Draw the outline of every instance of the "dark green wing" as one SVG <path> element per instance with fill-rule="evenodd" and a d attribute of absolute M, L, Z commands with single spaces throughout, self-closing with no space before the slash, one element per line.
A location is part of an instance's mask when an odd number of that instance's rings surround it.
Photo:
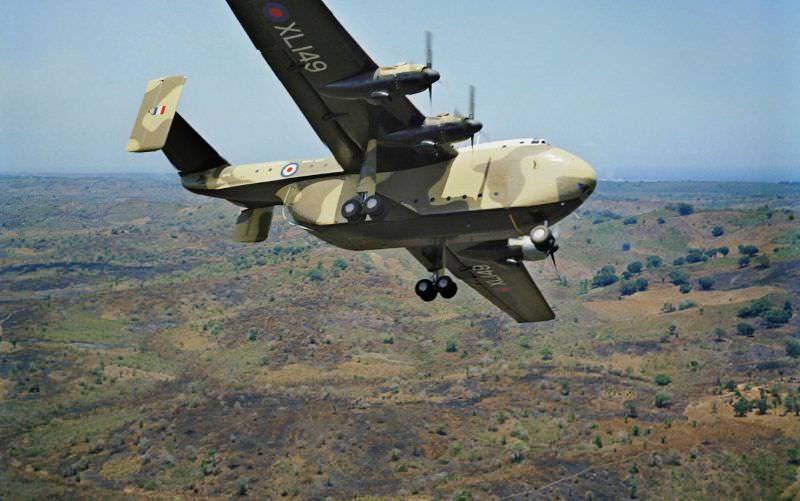
<path fill-rule="evenodd" d="M 540 322 L 554 319 L 555 315 L 522 262 L 504 260 L 506 241 L 489 242 L 468 247 L 459 247 L 447 246 L 446 267 L 457 277 L 468 284 L 486 298 L 513 318 L 518 322 Z"/>
<path fill-rule="evenodd" d="M 321 0 L 284 0 L 280 1 L 250 0 L 227 0 L 230 7 L 256 47 L 288 91 L 320 138 L 347 172 L 359 172 L 369 138 L 422 124 L 424 117 L 408 99 L 400 95 L 376 104 L 370 104 L 363 100 L 342 100 L 321 95 L 319 91 L 324 85 L 367 72 L 375 71 L 378 67 L 342 26 Z M 388 151 L 378 151 L 380 171 L 414 167 L 444 160 L 433 153 L 404 149 L 399 156 Z"/>

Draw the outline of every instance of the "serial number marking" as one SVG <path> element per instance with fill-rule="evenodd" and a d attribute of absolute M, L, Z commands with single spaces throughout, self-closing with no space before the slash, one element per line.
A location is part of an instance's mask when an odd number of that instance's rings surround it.
<path fill-rule="evenodd" d="M 291 52 L 297 55 L 300 63 L 304 65 L 305 70 L 311 72 L 318 72 L 326 70 L 328 66 L 327 64 L 316 51 L 313 45 L 307 45 L 295 47 L 296 42 L 292 41 L 305 37 L 304 32 L 298 27 L 294 20 L 289 26 L 274 26 L 275 29 L 279 31 L 279 35 Z"/>
<path fill-rule="evenodd" d="M 505 281 L 498 275 L 494 271 L 490 265 L 472 265 L 472 271 L 475 276 L 481 280 L 488 286 L 494 288 L 507 288 Z M 500 292 L 507 292 L 505 290 Z"/>

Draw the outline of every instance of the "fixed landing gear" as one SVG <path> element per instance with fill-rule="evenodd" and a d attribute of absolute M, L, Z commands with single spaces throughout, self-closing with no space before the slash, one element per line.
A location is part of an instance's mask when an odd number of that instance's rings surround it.
<path fill-rule="evenodd" d="M 366 193 L 352 198 L 344 203 L 341 209 L 342 216 L 350 222 L 363 222 L 368 215 L 373 220 L 382 220 L 385 216 L 387 212 L 385 200 L 383 196 L 379 195 L 366 196 Z"/>
<path fill-rule="evenodd" d="M 434 277 L 434 280 L 424 279 L 418 281 L 415 287 L 415 293 L 424 301 L 429 302 L 434 300 L 438 294 L 447 299 L 454 297 L 457 292 L 457 285 L 449 276 L 441 276 L 439 277 Z"/>
<path fill-rule="evenodd" d="M 454 297 L 457 292 L 457 286 L 455 282 L 448 276 L 440 276 L 436 281 L 436 287 L 440 295 L 446 299 Z"/>

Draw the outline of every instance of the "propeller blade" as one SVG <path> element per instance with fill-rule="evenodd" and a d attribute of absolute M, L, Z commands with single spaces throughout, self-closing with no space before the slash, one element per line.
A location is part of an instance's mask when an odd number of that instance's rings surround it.
<path fill-rule="evenodd" d="M 470 136 L 471 148 L 474 149 L 475 141 L 475 136 L 474 134 Z"/>
<path fill-rule="evenodd" d="M 475 114 L 475 87 L 474 85 L 470 85 L 469 90 L 470 90 L 469 105 L 469 118 L 474 118 Z"/>
<path fill-rule="evenodd" d="M 550 255 L 556 274 L 558 275 L 559 273 L 556 262 L 555 256 L 555 252 L 551 252 Z"/>
<path fill-rule="evenodd" d="M 432 68 L 433 57 L 432 52 L 432 31 L 426 31 L 426 68 Z"/>

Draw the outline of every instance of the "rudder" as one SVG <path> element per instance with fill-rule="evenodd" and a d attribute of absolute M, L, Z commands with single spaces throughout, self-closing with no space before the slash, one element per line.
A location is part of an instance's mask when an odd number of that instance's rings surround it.
<path fill-rule="evenodd" d="M 181 75 L 155 79 L 149 81 L 130 137 L 126 149 L 130 152 L 146 152 L 162 150 L 174 167 L 185 174 L 230 165 L 227 161 L 196 132 L 176 110 L 186 78 Z"/>

